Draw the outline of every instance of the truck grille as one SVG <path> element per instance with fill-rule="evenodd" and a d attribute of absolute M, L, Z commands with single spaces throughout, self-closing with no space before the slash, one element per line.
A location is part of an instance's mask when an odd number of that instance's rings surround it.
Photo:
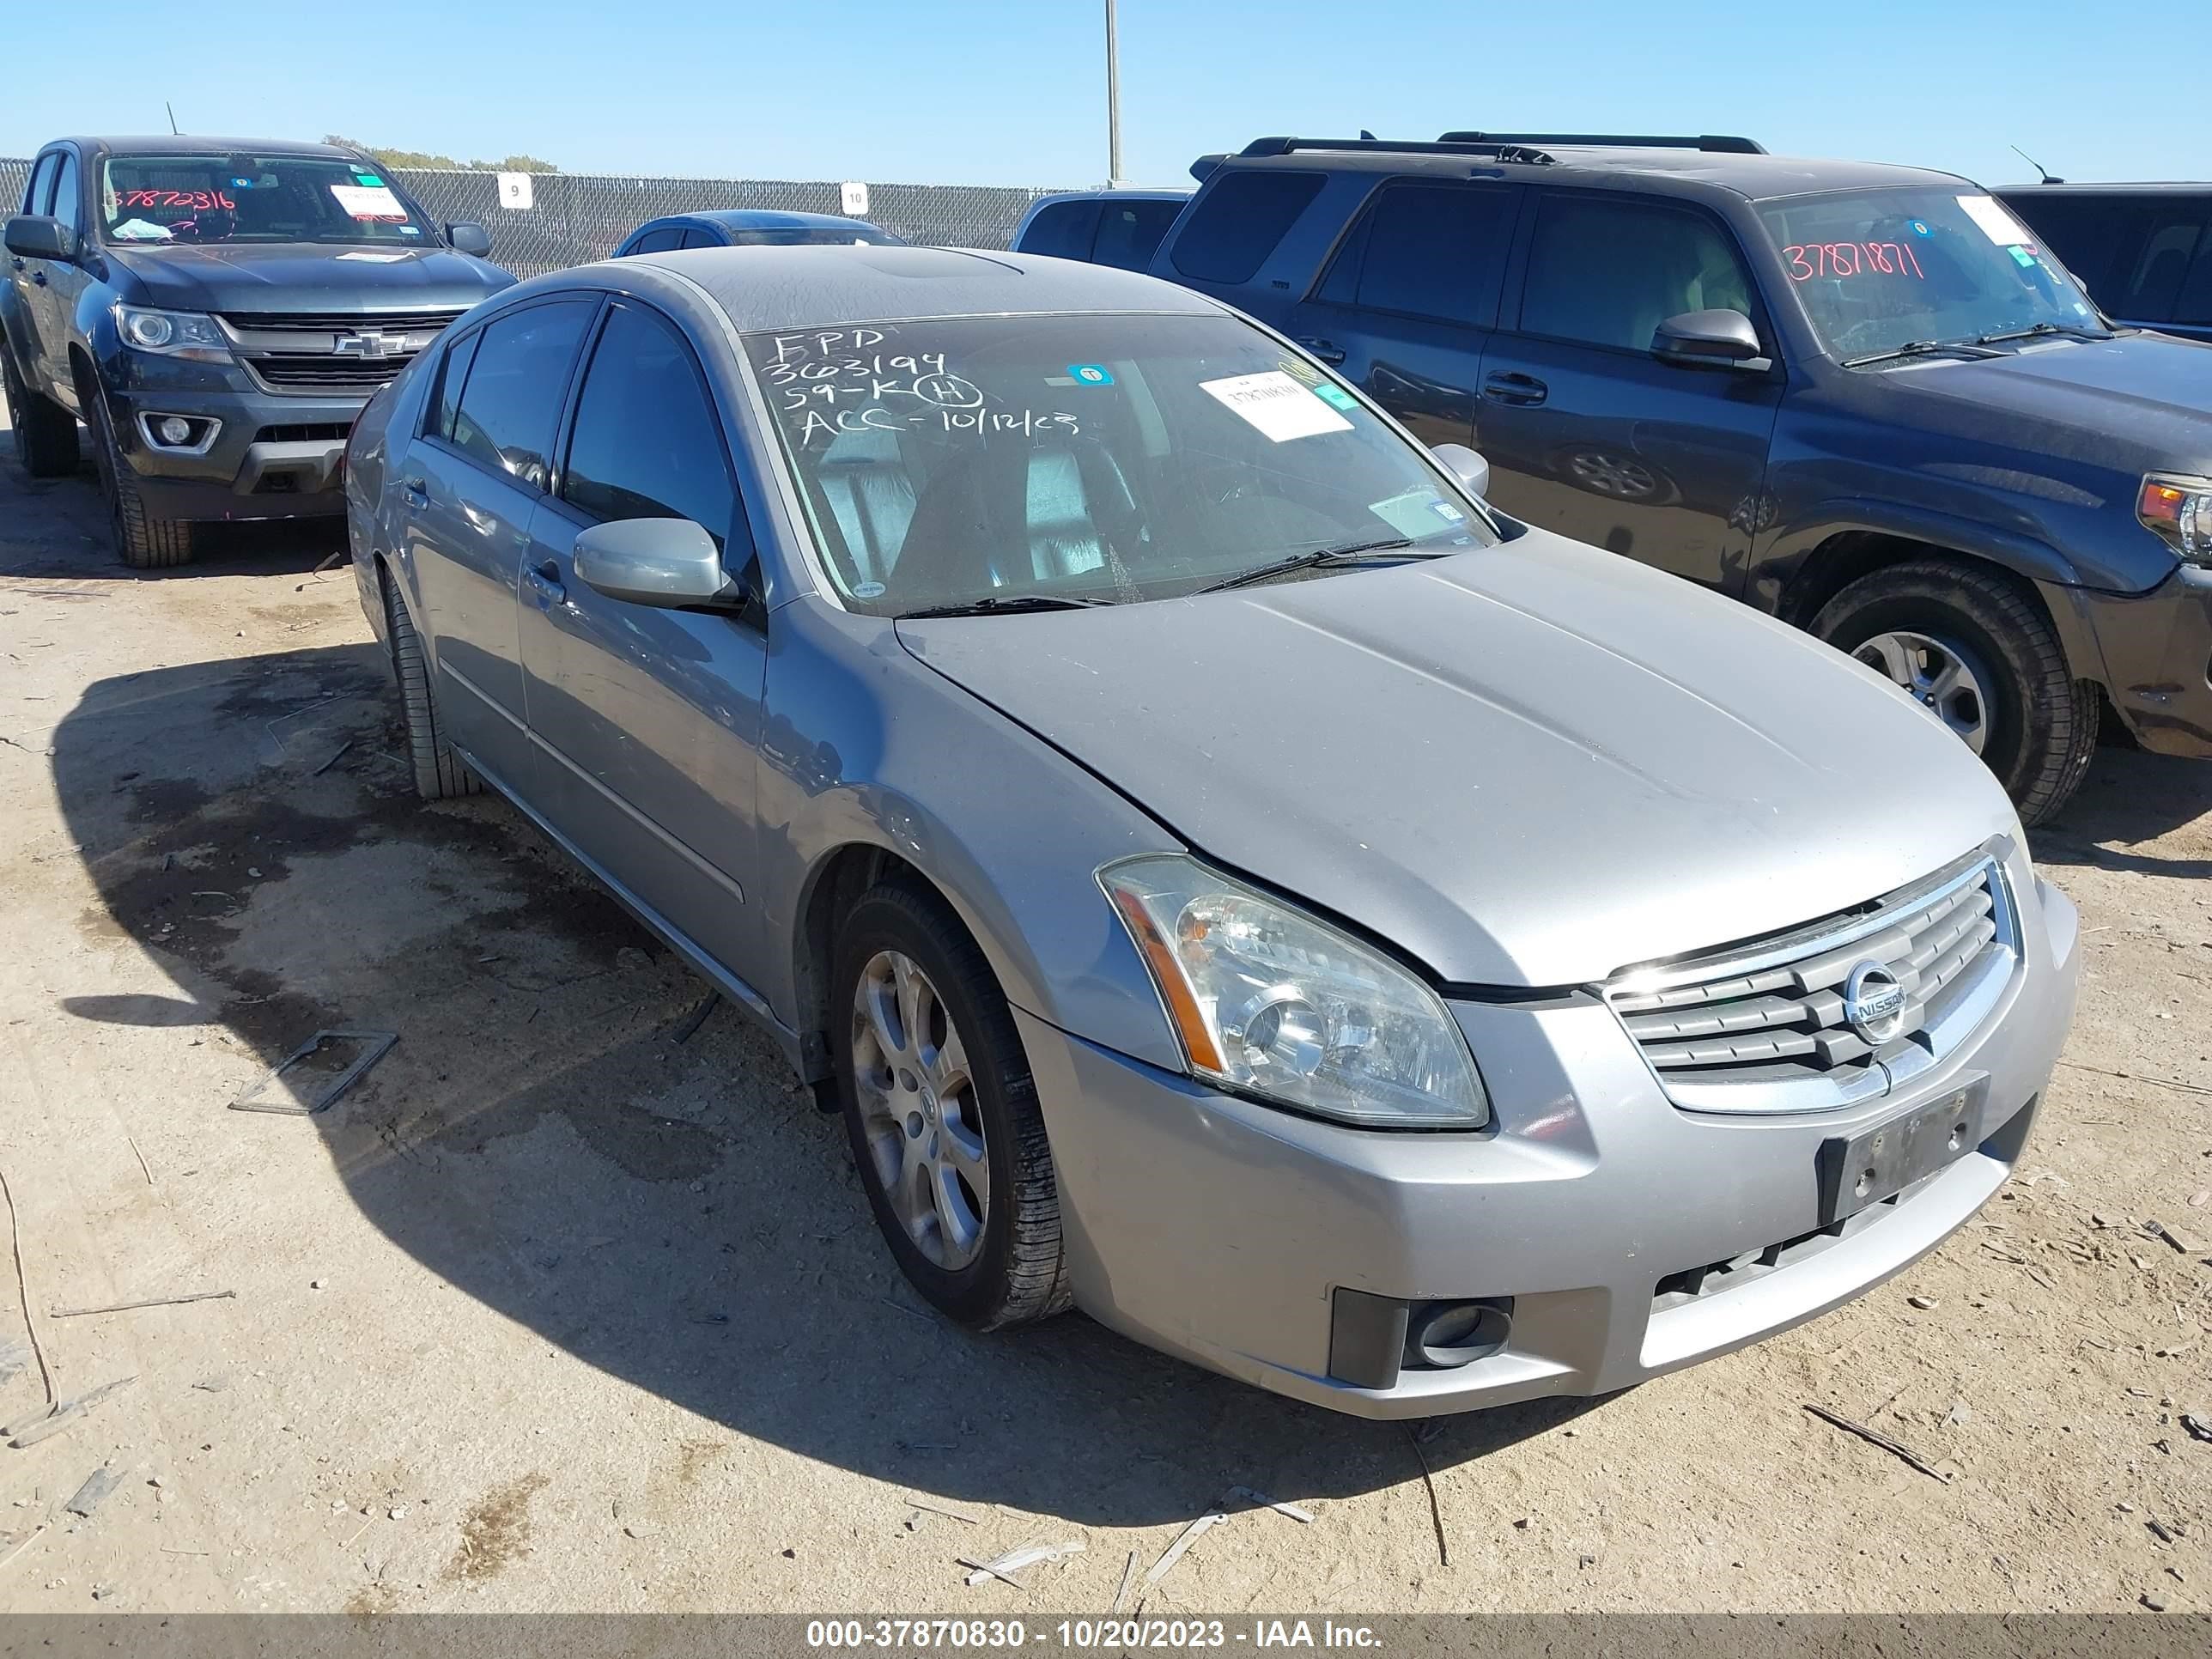
<path fill-rule="evenodd" d="M 1946 1058 L 1981 1023 L 2008 981 L 2020 955 L 2016 924 L 1999 858 L 1987 849 L 1929 878 L 1850 912 L 1779 935 L 1683 960 L 1626 969 L 1607 983 L 1605 996 L 1674 1103 L 1688 1109 L 1742 1113 L 1819 1110 L 1876 1097 Z M 1879 987 L 1885 974 L 1902 991 L 1902 1007 L 1889 1018 L 1852 1018 L 1847 1002 L 1856 972 L 1869 963 L 1879 969 L 1865 983 Z"/>
<path fill-rule="evenodd" d="M 352 313 L 224 313 L 219 319 L 241 361 L 257 381 L 270 392 L 333 395 L 371 392 L 391 380 L 460 313 L 450 310 Z"/>

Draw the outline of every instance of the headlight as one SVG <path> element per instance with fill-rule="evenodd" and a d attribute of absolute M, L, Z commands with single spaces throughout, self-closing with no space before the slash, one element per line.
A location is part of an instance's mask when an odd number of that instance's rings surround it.
<path fill-rule="evenodd" d="M 1395 962 L 1340 931 L 1185 857 L 1146 856 L 1106 866 L 1097 877 L 1146 963 L 1194 1073 L 1311 1114 L 1368 1127 L 1470 1130 L 1487 1124 L 1487 1097 L 1461 1032 L 1433 990 Z"/>
<path fill-rule="evenodd" d="M 2212 565 L 2212 479 L 2154 475 L 2145 477 L 2137 505 L 2140 521 L 2166 541 L 2185 561 Z"/>
<path fill-rule="evenodd" d="M 133 349 L 192 361 L 218 362 L 231 361 L 229 343 L 213 318 L 206 314 L 166 311 L 118 304 L 113 308 L 118 328 L 125 343 Z"/>

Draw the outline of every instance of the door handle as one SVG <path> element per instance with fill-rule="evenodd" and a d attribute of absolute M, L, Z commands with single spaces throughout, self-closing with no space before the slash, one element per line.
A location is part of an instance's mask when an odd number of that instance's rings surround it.
<path fill-rule="evenodd" d="M 1545 382 L 1532 376 L 1518 373 L 1498 373 L 1487 376 L 1484 383 L 1484 396 L 1487 400 L 1518 406 L 1534 406 L 1544 403 L 1548 394 L 1548 388 Z"/>
<path fill-rule="evenodd" d="M 425 480 L 422 477 L 410 477 L 404 480 L 402 486 L 403 499 L 409 507 L 417 509 L 426 508 L 429 504 L 429 498 L 425 487 Z"/>
<path fill-rule="evenodd" d="M 561 580 L 560 568 L 556 561 L 547 558 L 526 568 L 526 574 L 531 584 L 544 599 L 556 604 L 565 603 L 565 589 Z"/>
<path fill-rule="evenodd" d="M 1346 356 L 1346 350 L 1331 341 L 1320 337 L 1301 337 L 1296 342 L 1321 362 L 1333 365 L 1343 363 Z"/>

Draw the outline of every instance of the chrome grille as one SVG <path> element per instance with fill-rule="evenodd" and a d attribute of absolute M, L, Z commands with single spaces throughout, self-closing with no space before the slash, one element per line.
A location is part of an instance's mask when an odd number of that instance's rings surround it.
<path fill-rule="evenodd" d="M 459 313 L 457 310 L 357 313 L 226 313 L 219 319 L 241 362 L 264 390 L 292 393 L 338 395 L 369 392 L 391 380 Z"/>
<path fill-rule="evenodd" d="M 1607 983 L 1605 996 L 1673 1101 L 1690 1109 L 1732 1112 L 1818 1110 L 1878 1096 L 1946 1057 L 1979 1024 L 2008 981 L 2020 957 L 2016 927 L 2000 860 L 1986 850 L 1942 872 L 1849 913 L 1786 933 L 1683 960 L 1626 969 Z M 1894 1030 L 1868 1036 L 1846 1016 L 1846 988 L 1856 969 L 1870 962 L 1888 971 L 1904 992 L 1903 1016 Z"/>
<path fill-rule="evenodd" d="M 388 333 L 441 331 L 461 313 L 455 308 L 398 312 L 281 313 L 227 312 L 223 317 L 234 329 L 252 332 L 330 332 L 376 330 Z"/>

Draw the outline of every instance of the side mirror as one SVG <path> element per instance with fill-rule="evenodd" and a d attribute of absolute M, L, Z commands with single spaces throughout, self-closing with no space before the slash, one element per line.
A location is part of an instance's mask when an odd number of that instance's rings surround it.
<path fill-rule="evenodd" d="M 1751 319 L 1741 312 L 1731 309 L 1711 309 L 1680 314 L 1663 320 L 1656 330 L 1650 349 L 1661 360 L 1681 364 L 1725 367 L 1748 364 L 1764 360 L 1765 353 Z"/>
<path fill-rule="evenodd" d="M 677 519 L 636 519 L 600 524 L 578 533 L 572 561 L 578 578 L 611 599 L 657 608 L 738 607 L 746 597 L 742 585 L 725 574 L 720 550 L 708 532 L 694 521 Z"/>
<path fill-rule="evenodd" d="M 1486 499 L 1490 481 L 1490 465 L 1483 456 L 1464 445 L 1449 443 L 1433 447 L 1431 453 L 1436 460 L 1477 500 Z"/>
<path fill-rule="evenodd" d="M 5 226 L 4 240 L 8 252 L 22 258 L 67 261 L 75 258 L 77 240 L 74 231 L 52 216 L 25 215 L 10 218 Z"/>
<path fill-rule="evenodd" d="M 490 236 L 483 226 L 474 222 L 455 222 L 445 226 L 448 241 L 456 251 L 478 258 L 489 258 L 492 246 Z"/>

